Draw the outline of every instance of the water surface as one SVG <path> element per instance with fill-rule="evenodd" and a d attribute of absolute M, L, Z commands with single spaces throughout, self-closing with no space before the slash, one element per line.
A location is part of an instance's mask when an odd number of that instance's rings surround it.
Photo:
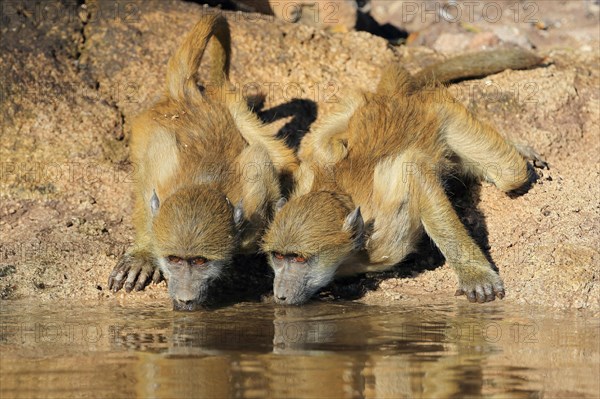
<path fill-rule="evenodd" d="M 115 304 L 47 304 L 43 305 L 14 301 L 2 301 L 0 313 L 0 398 L 132 397 L 273 398 L 536 398 L 597 398 L 600 391 L 599 321 L 574 312 L 568 313 L 513 306 L 500 302 L 482 305 L 457 301 L 446 304 L 420 307 L 390 306 L 371 306 L 348 302 L 316 303 L 297 308 L 285 308 L 267 304 L 243 304 L 216 310 L 182 314 L 160 305 L 125 307 Z"/>

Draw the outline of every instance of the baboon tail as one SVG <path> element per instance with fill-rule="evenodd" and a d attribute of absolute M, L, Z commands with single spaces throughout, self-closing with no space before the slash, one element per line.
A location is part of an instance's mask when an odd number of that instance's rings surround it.
<path fill-rule="evenodd" d="M 457 56 L 430 66 L 423 69 L 413 76 L 418 87 L 434 84 L 435 82 L 448 83 L 469 78 L 479 78 L 504 71 L 508 69 L 516 70 L 533 68 L 541 64 L 545 59 L 527 50 L 519 48 L 510 48 L 478 52 Z"/>
<path fill-rule="evenodd" d="M 212 64 L 210 70 L 209 83 L 220 87 L 228 82 L 230 65 L 231 45 L 230 30 L 227 20 L 221 15 L 204 15 L 196 24 L 173 56 L 169 59 L 167 75 L 167 91 L 169 96 L 176 100 L 183 100 L 187 97 L 196 95 L 198 91 L 195 80 L 196 73 L 201 63 L 204 52 L 210 40 L 214 38 L 210 51 Z"/>

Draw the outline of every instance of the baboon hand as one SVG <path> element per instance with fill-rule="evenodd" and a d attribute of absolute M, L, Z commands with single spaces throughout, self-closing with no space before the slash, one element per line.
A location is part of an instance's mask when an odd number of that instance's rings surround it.
<path fill-rule="evenodd" d="M 459 280 L 459 287 L 455 294 L 456 296 L 465 295 L 470 302 L 476 302 L 481 303 L 493 301 L 497 297 L 500 299 L 504 299 L 505 293 L 503 282 L 496 272 L 486 265 L 485 267 L 477 268 L 477 270 L 469 270 L 468 273 L 461 273 Z"/>
<path fill-rule="evenodd" d="M 156 265 L 151 255 L 140 252 L 131 252 L 122 256 L 110 275 L 108 281 L 108 288 L 114 292 L 118 291 L 124 287 L 126 292 L 130 292 L 135 288 L 136 292 L 142 290 L 151 282 L 158 283 L 164 278 Z"/>

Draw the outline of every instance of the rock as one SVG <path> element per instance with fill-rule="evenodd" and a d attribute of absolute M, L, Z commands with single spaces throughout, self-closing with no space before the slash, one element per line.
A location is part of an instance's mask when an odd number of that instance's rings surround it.
<path fill-rule="evenodd" d="M 466 47 L 466 49 L 471 50 L 487 50 L 495 47 L 500 43 L 500 39 L 494 33 L 490 32 L 481 32 L 472 37 Z"/>
<path fill-rule="evenodd" d="M 16 270 L 0 279 L 0 297 L 49 301 L 58 299 L 105 300 L 96 287 L 104 285 L 117 257 L 131 244 L 131 168 L 127 163 L 129 128 L 133 116 L 151 104 L 163 90 L 166 61 L 202 12 L 216 12 L 193 3 L 172 0 L 156 2 L 135 2 L 135 13 L 109 17 L 103 3 L 56 2 L 58 16 L 78 16 L 39 21 L 28 9 L 12 13 L 2 26 L 0 72 L 4 78 L 0 100 L 2 119 L 0 187 L 2 266 L 14 265 Z M 564 29 L 578 30 L 580 34 L 564 34 L 550 27 L 543 38 L 529 22 L 514 26 L 506 14 L 498 24 L 511 27 L 499 39 L 525 43 L 523 37 L 540 47 L 553 65 L 527 71 L 508 71 L 479 80 L 466 81 L 450 88 L 467 107 L 515 141 L 530 143 L 551 164 L 542 181 L 521 197 L 511 199 L 489 185 L 476 188 L 464 202 L 474 212 L 461 215 L 477 238 L 485 242 L 507 285 L 507 302 L 599 310 L 598 243 L 600 239 L 600 212 L 597 194 L 600 117 L 598 53 L 588 48 L 599 48 L 587 19 L 565 16 Z M 241 93 L 255 87 L 267 95 L 264 104 L 256 107 L 259 115 L 296 140 L 323 116 L 332 111 L 348 89 L 375 89 L 383 66 L 391 62 L 402 62 L 411 72 L 443 58 L 431 46 L 442 52 L 458 52 L 497 45 L 494 30 L 484 22 L 470 21 L 481 31 L 467 30 L 459 24 L 430 21 L 411 46 L 391 48 L 386 40 L 361 31 L 335 35 L 305 24 L 293 24 L 261 14 L 227 13 L 233 37 L 232 79 Z M 455 277 L 439 253 L 425 244 L 412 261 L 381 277 L 358 278 L 353 284 L 367 292 L 362 301 L 384 305 L 392 297 L 398 303 L 453 300 Z M 161 286 L 136 294 L 137 301 L 167 300 L 166 290 Z M 545 217 L 539 210 L 547 204 L 551 212 Z M 31 281 L 43 282 L 45 289 L 36 289 Z M 411 22 L 415 28 L 421 23 L 417 18 Z"/>
<path fill-rule="evenodd" d="M 433 46 L 435 50 L 441 53 L 449 54 L 456 53 L 463 51 L 467 46 L 471 40 L 470 35 L 461 33 L 453 34 L 448 33 L 444 33 L 438 37 Z"/>
<path fill-rule="evenodd" d="M 281 20 L 290 23 L 301 23 L 321 29 L 337 32 L 347 32 L 351 30 L 355 27 L 357 20 L 357 6 L 355 0 L 240 0 L 234 0 L 234 3 L 238 5 L 244 11 L 256 12 L 275 16 Z"/>
<path fill-rule="evenodd" d="M 528 38 L 522 34 L 518 27 L 512 26 L 497 26 L 493 28 L 494 34 L 502 41 L 506 43 L 512 43 L 524 48 L 531 49 L 532 45 Z"/>

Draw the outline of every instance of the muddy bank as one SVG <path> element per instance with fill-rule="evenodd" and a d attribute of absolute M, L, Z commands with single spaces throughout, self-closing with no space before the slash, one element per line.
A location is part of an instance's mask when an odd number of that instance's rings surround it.
<path fill-rule="evenodd" d="M 233 39 L 232 79 L 243 94 L 259 89 L 267 96 L 257 111 L 264 120 L 276 124 L 291 144 L 342 97 L 345 89 L 374 89 L 382 66 L 394 60 L 414 71 L 449 54 L 471 50 L 453 47 L 461 38 L 440 43 L 441 31 L 470 36 L 491 31 L 497 38 L 486 42 L 487 49 L 521 40 L 547 58 L 548 66 L 528 71 L 508 71 L 483 79 L 464 82 L 451 88 L 460 100 L 512 139 L 534 145 L 552 167 L 541 172 L 540 180 L 526 195 L 512 200 L 485 183 L 456 195 L 455 202 L 466 225 L 495 261 L 507 286 L 507 302 L 600 311 L 599 254 L 600 209 L 599 202 L 599 68 L 598 37 L 589 34 L 589 25 L 597 27 L 599 16 L 586 8 L 589 2 L 581 2 L 565 20 L 556 6 L 540 2 L 538 12 L 545 20 L 562 22 L 542 31 L 528 21 L 504 21 L 473 26 L 440 21 L 422 26 L 405 25 L 417 33 L 407 46 L 391 47 L 385 39 L 363 32 L 329 33 L 301 24 L 292 24 L 259 14 L 228 13 Z M 2 299 L 34 298 L 42 302 L 60 299 L 142 301 L 167 300 L 164 284 L 141 293 L 112 295 L 106 291 L 106 280 L 116 261 L 133 239 L 131 220 L 131 166 L 128 162 L 129 123 L 133 115 L 153 102 L 162 91 L 166 61 L 201 12 L 214 12 L 197 4 L 174 1 L 78 4 L 66 1 L 48 3 L 47 9 L 27 2 L 5 12 L 2 28 L 0 71 L 3 77 L 0 110 L 2 116 L 0 196 L 0 295 Z M 377 304 L 436 301 L 454 294 L 455 276 L 426 239 L 420 252 L 398 268 L 382 276 L 369 276 L 335 284 L 323 297 L 340 296 Z M 502 23 L 514 36 L 500 35 Z"/>

